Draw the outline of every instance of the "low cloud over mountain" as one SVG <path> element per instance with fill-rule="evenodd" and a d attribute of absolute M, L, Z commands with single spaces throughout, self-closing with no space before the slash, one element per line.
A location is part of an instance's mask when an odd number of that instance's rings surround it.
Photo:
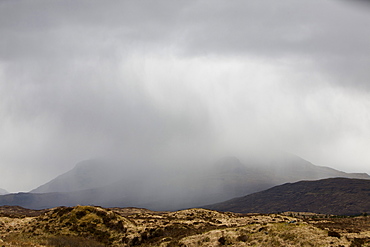
<path fill-rule="evenodd" d="M 301 180 L 312 180 L 333 177 L 342 177 L 370 179 L 367 174 L 355 174 L 345 173 L 331 168 L 316 166 L 296 156 L 280 152 L 273 157 L 263 159 L 252 156 L 240 160 L 235 157 L 226 157 L 208 164 L 199 163 L 191 169 L 159 169 L 155 166 L 139 165 L 134 163 L 121 165 L 119 161 L 99 160 L 92 160 L 84 161 L 76 165 L 74 169 L 57 177 L 49 182 L 36 188 L 29 193 L 13 194 L 0 198 L 0 204 L 19 205 L 32 208 L 43 208 L 63 205 L 72 206 L 79 204 L 84 205 L 99 205 L 109 207 L 124 207 L 131 206 L 148 208 L 154 210 L 174 210 L 214 203 L 266 189 L 276 185 L 288 182 L 295 182 Z M 177 165 L 169 167 L 181 167 Z"/>

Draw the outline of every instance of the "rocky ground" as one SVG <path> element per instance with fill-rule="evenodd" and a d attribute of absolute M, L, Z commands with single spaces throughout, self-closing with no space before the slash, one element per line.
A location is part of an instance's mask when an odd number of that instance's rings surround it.
<path fill-rule="evenodd" d="M 233 246 L 370 246 L 370 217 L 365 216 L 351 217 L 342 217 L 304 213 L 289 212 L 282 214 L 271 214 L 267 215 L 253 214 L 248 215 L 220 212 L 202 209 L 190 209 L 173 212 L 156 212 L 144 209 L 130 208 L 114 208 L 108 209 L 90 206 L 79 206 L 75 207 L 60 207 L 48 210 L 38 211 L 24 209 L 17 207 L 0 207 L 0 246 L 142 246 Z"/>

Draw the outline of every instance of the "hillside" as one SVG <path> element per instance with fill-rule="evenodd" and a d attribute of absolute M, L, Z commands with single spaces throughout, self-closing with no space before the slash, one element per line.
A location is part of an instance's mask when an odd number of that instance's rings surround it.
<path fill-rule="evenodd" d="M 304 218 L 279 214 L 262 215 L 258 214 L 244 215 L 232 213 L 225 213 L 209 210 L 196 208 L 172 212 L 156 212 L 143 209 L 131 208 L 122 209 L 118 208 L 106 208 L 87 206 L 78 206 L 74 207 L 60 207 L 42 212 L 38 211 L 33 212 L 25 209 L 0 208 L 5 213 L 0 218 L 0 241 L 3 246 L 32 246 L 36 247 L 47 246 L 87 246 L 91 247 L 116 246 L 140 246 L 144 247 L 155 246 L 169 247 L 182 246 L 194 247 L 203 246 L 313 246 L 368 246 L 370 242 L 370 217 L 339 218 L 332 216 L 327 217 L 322 215 L 311 214 Z M 25 211 L 28 215 L 14 215 L 10 218 L 6 215 L 6 211 Z"/>
<path fill-rule="evenodd" d="M 223 197 L 226 201 L 226 197 L 232 198 L 264 190 L 274 186 L 289 182 L 297 182 L 303 180 L 315 180 L 327 178 L 342 177 L 364 179 L 370 179 L 369 175 L 365 173 L 346 173 L 329 167 L 317 166 L 297 156 L 285 153 L 276 153 L 268 157 L 259 157 L 249 156 L 242 160 L 235 157 L 227 157 L 220 160 L 216 163 L 205 178 L 208 184 L 212 184 L 212 187 L 217 189 L 220 194 L 219 198 Z"/>
<path fill-rule="evenodd" d="M 347 215 L 358 215 L 364 213 L 370 213 L 370 180 L 339 178 L 332 178 L 315 181 L 304 181 L 293 183 L 289 183 L 274 187 L 263 191 L 211 205 L 205 206 L 205 208 L 217 210 L 244 213 L 270 213 L 290 211 L 306 212 L 310 212 L 326 214 Z"/>
<path fill-rule="evenodd" d="M 110 163 L 102 160 L 87 160 L 78 163 L 73 169 L 59 176 L 29 192 L 36 193 L 61 192 L 69 192 L 88 189 L 100 187 L 105 186 L 109 184 L 113 181 L 118 180 L 122 175 L 121 171 L 117 171 Z"/>

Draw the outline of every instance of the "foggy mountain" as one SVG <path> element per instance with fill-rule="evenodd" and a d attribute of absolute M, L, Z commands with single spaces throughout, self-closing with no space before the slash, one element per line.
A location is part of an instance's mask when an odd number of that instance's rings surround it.
<path fill-rule="evenodd" d="M 108 165 L 105 161 L 101 160 L 87 160 L 79 163 L 71 170 L 59 176 L 47 183 L 31 191 L 33 193 L 61 192 L 69 192 L 78 190 L 82 190 L 105 186 L 121 178 L 122 178 L 122 173 L 117 171 L 109 162 Z"/>
<path fill-rule="evenodd" d="M 332 177 L 341 177 L 370 179 L 367 174 L 350 174 L 326 167 L 316 166 L 305 160 L 293 155 L 282 153 L 269 158 L 264 158 L 249 156 L 242 161 L 235 157 L 225 157 L 210 165 L 199 165 L 189 168 L 177 166 L 169 167 L 148 166 L 144 167 L 134 163 L 130 166 L 116 161 L 102 160 L 90 160 L 79 163 L 71 170 L 42 185 L 28 193 L 13 194 L 0 197 L 0 205 L 18 205 L 34 209 L 53 207 L 61 205 L 70 206 L 79 204 L 86 205 L 90 204 L 108 207 L 125 207 L 129 206 L 142 207 L 154 210 L 172 210 L 215 203 L 270 188 L 276 185 L 288 182 L 295 182 L 301 180 L 313 180 Z"/>
<path fill-rule="evenodd" d="M 9 192 L 1 188 L 0 189 L 0 195 L 4 195 L 9 193 Z"/>
<path fill-rule="evenodd" d="M 263 190 L 274 186 L 288 182 L 296 182 L 302 180 L 314 180 L 333 177 L 344 177 L 351 178 L 370 179 L 369 175 L 365 173 L 347 173 L 327 167 L 317 166 L 297 156 L 285 153 L 279 153 L 269 157 L 262 158 L 260 157 L 248 157 L 244 163 L 234 157 L 223 158 L 216 166 L 213 172 L 223 192 L 224 197 L 239 196 L 248 194 Z"/>
<path fill-rule="evenodd" d="M 295 212 L 311 212 L 324 214 L 345 215 L 358 215 L 364 213 L 368 213 L 370 208 L 370 180 L 341 178 L 331 178 L 315 181 L 302 181 L 294 183 L 289 183 L 274 187 L 266 190 L 212 205 L 204 206 L 204 208 L 222 211 L 227 211 L 241 213 L 272 213 L 292 211 Z"/>

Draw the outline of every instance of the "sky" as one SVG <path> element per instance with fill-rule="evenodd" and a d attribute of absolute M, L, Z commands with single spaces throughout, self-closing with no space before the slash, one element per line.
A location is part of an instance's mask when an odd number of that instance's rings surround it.
<path fill-rule="evenodd" d="M 211 154 L 215 157 L 240 154 L 258 148 L 265 155 L 276 149 L 295 154 L 317 165 L 330 167 L 348 172 L 370 172 L 370 4 L 366 1 L 324 0 L 256 0 L 242 1 L 198 0 L 160 1 L 140 0 L 135 1 L 55 0 L 0 0 L 0 187 L 11 192 L 31 190 L 74 167 L 76 163 L 87 159 L 117 155 L 154 158 L 191 156 L 200 153 Z"/>

